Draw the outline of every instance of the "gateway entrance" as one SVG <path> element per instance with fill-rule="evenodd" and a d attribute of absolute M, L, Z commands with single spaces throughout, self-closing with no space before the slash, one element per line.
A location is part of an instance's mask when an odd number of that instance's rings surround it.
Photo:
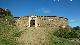
<path fill-rule="evenodd" d="M 35 20 L 31 20 L 30 23 L 30 27 L 35 27 Z"/>

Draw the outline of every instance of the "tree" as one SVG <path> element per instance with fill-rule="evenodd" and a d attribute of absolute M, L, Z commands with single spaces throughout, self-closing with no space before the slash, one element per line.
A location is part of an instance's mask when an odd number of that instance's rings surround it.
<path fill-rule="evenodd" d="M 80 27 L 78 26 L 74 27 L 73 26 L 73 30 L 80 30 Z"/>
<path fill-rule="evenodd" d="M 1 21 L 6 24 L 10 24 L 10 25 L 14 24 L 15 21 L 12 19 L 14 19 L 13 15 L 12 15 L 10 10 L 8 9 L 6 9 L 0 8 L 0 13 Z"/>

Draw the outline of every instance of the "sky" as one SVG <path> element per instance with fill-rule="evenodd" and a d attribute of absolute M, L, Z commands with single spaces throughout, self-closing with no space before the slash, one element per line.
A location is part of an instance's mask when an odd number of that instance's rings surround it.
<path fill-rule="evenodd" d="M 61 16 L 65 17 L 69 19 L 68 22 L 69 25 L 73 27 L 78 26 L 80 26 L 80 0 L 0 0 L 0 7 L 3 8 L 8 8 L 11 12 L 13 15 L 14 16 L 30 16 L 36 14 L 34 15 L 43 16 Z"/>

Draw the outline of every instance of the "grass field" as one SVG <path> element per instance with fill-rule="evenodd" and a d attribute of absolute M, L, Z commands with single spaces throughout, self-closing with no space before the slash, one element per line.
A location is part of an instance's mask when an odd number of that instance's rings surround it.
<path fill-rule="evenodd" d="M 71 40 L 59 37 L 53 35 L 54 31 L 58 29 L 56 28 L 52 28 L 40 27 L 36 27 L 38 28 L 33 27 L 21 29 L 20 30 L 15 27 L 16 26 L 11 26 L 4 24 L 0 23 L 0 45 L 80 45 L 80 43 L 76 41 L 71 41 Z"/>

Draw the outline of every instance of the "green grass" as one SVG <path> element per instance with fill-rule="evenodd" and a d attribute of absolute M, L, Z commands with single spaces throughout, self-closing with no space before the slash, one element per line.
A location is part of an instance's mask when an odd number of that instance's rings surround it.
<path fill-rule="evenodd" d="M 19 31 L 15 26 L 10 26 L 6 24 L 2 23 L 0 23 L 0 45 L 18 45 L 19 44 L 17 40 L 15 39 L 18 37 L 20 37 L 23 31 Z M 73 42 L 71 40 L 64 38 L 58 37 L 53 35 L 53 32 L 49 31 L 48 40 L 48 44 L 46 45 L 80 45 L 80 43 L 76 42 L 77 41 Z M 79 32 L 79 31 L 78 30 L 78 32 Z M 67 34 L 67 33 L 66 32 L 66 34 Z"/>
<path fill-rule="evenodd" d="M 73 42 L 67 39 L 55 37 L 55 35 L 51 40 L 50 38 L 51 42 L 50 40 L 50 45 L 80 45 L 78 42 Z"/>
<path fill-rule="evenodd" d="M 0 23 L 0 45 L 18 45 L 17 37 L 19 37 L 21 35 L 22 31 L 20 31 L 14 26 L 10 26 L 6 24 L 2 23 Z"/>
<path fill-rule="evenodd" d="M 53 35 L 53 33 L 49 33 L 48 37 L 49 43 L 49 45 L 80 45 L 80 43 L 76 42 L 72 42 L 71 40 L 64 38 L 58 37 Z"/>
<path fill-rule="evenodd" d="M 12 35 L 14 37 L 20 37 L 23 31 L 14 31 Z"/>

